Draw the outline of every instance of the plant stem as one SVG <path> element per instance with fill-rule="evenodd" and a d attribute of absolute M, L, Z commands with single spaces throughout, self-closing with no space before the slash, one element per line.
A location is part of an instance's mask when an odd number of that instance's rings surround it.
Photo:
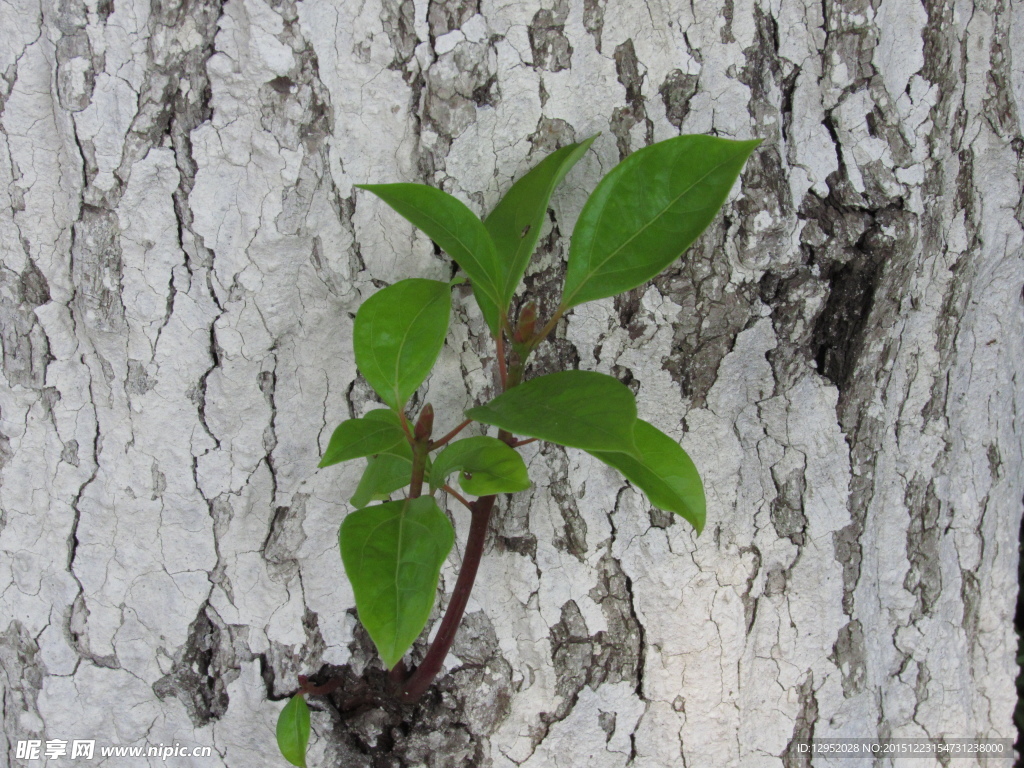
<path fill-rule="evenodd" d="M 410 427 L 404 411 L 399 411 L 399 415 L 400 423 L 405 433 L 410 444 L 414 444 L 415 440 L 412 429 Z"/>
<path fill-rule="evenodd" d="M 396 689 L 400 687 L 404 682 L 407 676 L 407 669 L 404 659 L 398 662 L 389 672 L 389 680 Z"/>
<path fill-rule="evenodd" d="M 414 702 L 425 692 L 440 671 L 454 639 L 466 607 L 476 576 L 483 551 L 488 526 L 496 496 L 486 496 L 478 499 L 471 505 L 472 520 L 462 565 L 453 593 L 438 631 L 423 661 L 407 680 L 400 694 L 402 701 Z"/>
<path fill-rule="evenodd" d="M 525 367 L 525 360 L 521 361 L 516 361 L 510 368 L 507 382 L 504 391 L 507 391 L 521 383 Z"/>
<path fill-rule="evenodd" d="M 456 436 L 467 426 L 472 423 L 472 419 L 466 419 L 450 432 L 440 439 L 431 443 L 430 444 L 430 450 L 433 450 L 446 444 L 452 440 Z"/>
<path fill-rule="evenodd" d="M 307 676 L 299 674 L 298 679 L 300 686 L 296 694 L 307 695 L 328 695 L 338 688 L 344 682 L 344 678 L 340 677 L 331 679 L 323 685 L 317 686 L 309 682 Z"/>
<path fill-rule="evenodd" d="M 506 387 L 507 379 L 507 371 L 504 344 L 504 328 L 499 328 L 496 339 L 497 357 L 500 381 L 503 389 Z"/>
<path fill-rule="evenodd" d="M 449 485 L 445 484 L 442 489 L 447 493 L 451 495 L 459 501 L 472 512 L 473 508 L 472 503 L 470 502 L 453 488 Z"/>
<path fill-rule="evenodd" d="M 560 306 L 549 321 L 533 339 L 530 343 L 529 349 L 531 351 L 553 331 L 557 324 L 564 314 L 566 309 Z"/>
<path fill-rule="evenodd" d="M 537 441 L 539 439 L 534 437 L 535 438 L 530 438 L 522 440 L 516 440 L 511 447 L 516 448 L 532 443 Z"/>
<path fill-rule="evenodd" d="M 475 502 L 469 503 L 446 485 L 445 490 L 467 505 L 471 512 L 471 525 L 462 563 L 453 593 L 438 630 L 422 662 L 407 679 L 398 697 L 407 702 L 415 702 L 430 686 L 440 671 L 453 642 L 463 616 L 477 574 L 496 497 L 492 495 L 478 498 Z M 525 367 L 525 360 L 517 359 L 502 379 L 503 391 L 513 388 L 521 382 Z M 510 446 L 515 444 L 515 439 L 507 430 L 499 430 L 498 438 Z M 446 442 L 465 426 L 468 420 L 438 443 L 431 444 L 428 449 Z M 499 359 L 504 363 L 504 345 L 500 345 Z"/>
<path fill-rule="evenodd" d="M 413 445 L 413 465 L 410 486 L 409 499 L 418 498 L 422 493 L 422 487 L 425 473 L 426 461 L 429 448 L 429 443 L 425 442 L 415 442 Z"/>

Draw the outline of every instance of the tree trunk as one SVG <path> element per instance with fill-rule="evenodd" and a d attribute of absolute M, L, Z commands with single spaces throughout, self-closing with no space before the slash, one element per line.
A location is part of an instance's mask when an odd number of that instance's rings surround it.
<path fill-rule="evenodd" d="M 1024 96 L 1024 5 L 995 2 L 730 0 L 720 3 L 492 3 L 475 0 L 174 0 L 91 2 L 0 3 L 0 240 L 3 244 L 0 302 L 4 387 L 0 389 L 0 670 L 6 750 L 14 764 L 17 740 L 94 739 L 98 745 L 212 746 L 213 758 L 178 758 L 181 765 L 285 765 L 274 744 L 275 717 L 302 673 L 348 680 L 333 697 L 314 697 L 312 766 L 667 766 L 798 765 L 786 747 L 806 737 L 1012 737 L 1016 670 L 1013 613 L 1024 478 L 1024 209 L 1021 204 Z M 438 185 L 485 213 L 518 176 L 556 146 L 603 132 L 558 193 L 526 284 L 548 315 L 555 305 L 574 219 L 599 177 L 633 150 L 683 132 L 763 139 L 721 215 L 692 250 L 646 288 L 577 308 L 540 353 L 532 374 L 573 366 L 613 374 L 636 390 L 641 415 L 682 442 L 706 480 L 709 523 L 703 536 L 656 510 L 615 472 L 581 452 L 536 443 L 525 449 L 535 487 L 498 504 L 476 587 L 445 674 L 417 706 L 344 710 L 344 702 L 379 665 L 355 617 L 335 538 L 361 467 L 315 468 L 334 426 L 374 403 L 352 360 L 352 313 L 379 286 L 406 277 L 450 278 L 452 262 L 355 183 L 413 181 Z M 495 392 L 493 343 L 465 287 L 439 367 L 415 400 L 434 404 L 439 434 Z M 453 507 L 459 542 L 441 577 L 450 592 L 470 520 Z"/>

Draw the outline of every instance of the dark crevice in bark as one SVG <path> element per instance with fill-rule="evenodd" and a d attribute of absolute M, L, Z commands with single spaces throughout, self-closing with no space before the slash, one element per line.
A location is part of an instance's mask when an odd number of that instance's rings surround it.
<path fill-rule="evenodd" d="M 843 202 L 834 192 L 823 200 L 810 196 L 802 212 L 809 219 L 813 219 L 823 234 L 822 247 L 808 244 L 810 266 L 817 268 L 828 286 L 828 296 L 824 308 L 816 318 L 810 342 L 810 350 L 819 372 L 834 384 L 842 396 L 849 391 L 867 331 L 881 328 L 881 317 L 868 326 L 886 265 L 893 263 L 898 255 L 905 260 L 911 258 L 915 237 L 915 215 L 905 213 L 900 200 L 881 208 L 862 207 Z"/>
<path fill-rule="evenodd" d="M 867 663 L 864 630 L 860 620 L 854 620 L 845 625 L 839 632 L 831 654 L 829 658 L 841 673 L 842 687 L 844 698 L 850 698 L 862 692 L 867 684 Z"/>
<path fill-rule="evenodd" d="M 667 119 L 677 130 L 681 130 L 682 126 L 690 111 L 689 103 L 699 90 L 699 75 L 683 73 L 680 69 L 674 69 L 666 77 L 659 90 L 665 109 Z"/>
<path fill-rule="evenodd" d="M 40 390 L 45 386 L 46 369 L 53 359 L 47 336 L 35 313 L 35 309 L 50 302 L 49 286 L 43 274 L 26 254 L 26 265 L 21 274 L 0 264 L 0 345 L 2 349 L 2 369 L 8 385 Z"/>
<path fill-rule="evenodd" d="M 602 36 L 603 32 L 605 11 L 607 0 L 584 0 L 583 21 L 584 28 L 594 37 L 596 51 L 601 54 L 602 48 Z"/>
<path fill-rule="evenodd" d="M 90 474 L 80 486 L 71 505 L 73 520 L 68 536 L 68 550 L 67 569 L 76 583 L 77 593 L 69 609 L 65 612 L 63 632 L 70 646 L 81 658 L 90 659 L 99 666 L 116 667 L 116 658 L 112 655 L 104 657 L 97 657 L 88 646 L 86 622 L 89 614 L 85 599 L 86 595 L 84 586 L 73 568 L 79 543 L 78 530 L 83 513 L 81 503 L 87 489 L 98 477 L 100 465 L 101 437 L 98 414 L 95 403 L 97 399 L 93 387 L 93 378 L 90 371 L 90 401 L 92 405 L 96 428 L 94 432 L 90 458 L 92 466 Z"/>
<path fill-rule="evenodd" d="M 479 0 L 430 0 L 427 12 L 427 19 L 432 37 L 436 38 L 459 28 L 480 10 Z M 412 1 L 408 5 L 413 6 Z"/>
<path fill-rule="evenodd" d="M 755 582 L 761 570 L 763 559 L 759 548 L 753 544 L 739 548 L 739 553 L 741 557 L 746 554 L 751 554 L 753 558 L 753 566 L 746 582 L 746 587 L 740 597 L 744 607 L 745 623 L 745 632 L 749 636 L 756 620 L 758 604 L 758 598 L 753 596 Z"/>
<path fill-rule="evenodd" d="M 907 486 L 905 503 L 911 517 L 906 536 L 906 550 L 910 567 L 904 579 L 904 588 L 916 596 L 916 604 L 911 615 L 911 621 L 916 621 L 923 617 L 932 615 L 936 604 L 942 593 L 940 550 L 943 534 L 942 517 L 949 516 L 948 508 L 944 513 L 935 492 L 934 482 L 914 478 Z"/>
<path fill-rule="evenodd" d="M 415 31 L 415 5 L 413 0 L 384 0 L 380 16 L 382 24 L 395 52 L 395 57 L 389 66 L 393 70 L 404 71 L 408 68 L 414 57 L 416 47 L 420 41 Z M 428 16 L 435 10 L 432 2 Z M 431 24 L 432 34 L 436 35 L 433 31 L 435 24 Z"/>
<path fill-rule="evenodd" d="M 794 726 L 793 735 L 782 757 L 784 768 L 811 768 L 812 764 L 810 753 L 803 753 L 797 750 L 797 744 L 807 744 L 814 738 L 815 726 L 818 719 L 818 705 L 813 684 L 813 673 L 809 673 L 798 689 L 800 706 Z"/>
<path fill-rule="evenodd" d="M 635 609 L 632 582 L 609 549 L 600 559 L 598 584 L 588 594 L 602 608 L 608 627 L 591 635 L 577 603 L 572 599 L 562 606 L 560 620 L 550 629 L 552 661 L 556 675 L 555 691 L 561 701 L 555 710 L 541 714 L 542 727 L 531 735 L 535 748 L 546 738 L 552 726 L 568 717 L 575 706 L 584 687 L 597 690 L 601 685 L 625 681 L 634 685 L 638 698 L 643 699 L 644 632 Z"/>
<path fill-rule="evenodd" d="M 153 691 L 161 700 L 173 696 L 182 702 L 194 726 L 199 728 L 224 715 L 229 703 L 227 685 L 238 676 L 237 661 L 230 653 L 231 644 L 225 636 L 230 631 L 222 624 L 209 604 L 204 604 L 190 626 L 188 640 L 177 652 L 172 671 L 153 684 Z"/>
<path fill-rule="evenodd" d="M 610 130 L 616 137 L 620 161 L 640 147 L 632 147 L 631 134 L 634 127 L 640 123 L 644 122 L 644 147 L 654 142 L 654 125 L 647 113 L 644 96 L 642 92 L 645 73 L 640 72 L 640 64 L 636 54 L 634 43 L 631 38 L 616 47 L 614 54 L 618 82 L 625 88 L 627 106 L 614 108 L 610 122 Z"/>
<path fill-rule="evenodd" d="M 567 0 L 556 0 L 553 9 L 541 9 L 536 12 L 528 28 L 528 35 L 531 47 L 534 68 L 554 72 L 570 68 L 573 49 L 565 33 L 565 24 L 568 17 L 569 7 Z"/>

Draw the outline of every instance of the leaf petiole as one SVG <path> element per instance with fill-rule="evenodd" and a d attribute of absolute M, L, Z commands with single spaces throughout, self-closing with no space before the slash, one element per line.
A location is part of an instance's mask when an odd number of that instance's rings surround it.
<path fill-rule="evenodd" d="M 563 316 L 566 311 L 566 307 L 560 306 L 556 312 L 540 331 L 534 335 L 532 339 L 528 340 L 526 346 L 527 356 L 554 330 L 558 322 Z"/>
<path fill-rule="evenodd" d="M 415 438 L 404 411 L 399 411 L 399 415 L 400 423 L 405 433 L 410 445 L 415 445 Z"/>
<path fill-rule="evenodd" d="M 470 502 L 453 488 L 446 483 L 442 488 L 444 491 L 454 497 L 468 509 L 472 512 L 473 508 L 472 503 Z"/>
<path fill-rule="evenodd" d="M 467 419 L 462 422 L 450 432 L 442 438 L 436 441 L 430 443 L 429 450 L 432 451 L 447 444 L 472 422 L 472 419 Z"/>

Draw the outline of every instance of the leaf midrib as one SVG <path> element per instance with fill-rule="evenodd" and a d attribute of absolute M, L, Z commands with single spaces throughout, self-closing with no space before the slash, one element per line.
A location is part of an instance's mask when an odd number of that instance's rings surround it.
<path fill-rule="evenodd" d="M 526 238 L 520 238 L 513 252 L 512 263 L 513 269 L 508 273 L 504 288 L 509 302 L 522 278 L 531 255 L 536 248 L 536 239 L 526 255 L 522 270 L 518 269 L 520 259 L 526 243 Z M 577 152 L 583 142 L 575 145 L 573 151 L 569 152 L 555 170 L 545 188 L 544 204 L 541 210 L 541 217 L 546 212 L 555 189 L 565 175 L 560 176 L 561 169 L 575 157 L 572 166 L 578 161 Z M 530 216 L 530 222 L 534 221 L 536 217 Z M 484 224 L 486 229 L 486 220 Z"/>
<path fill-rule="evenodd" d="M 407 326 L 397 350 L 395 363 L 394 382 L 393 389 L 398 410 L 402 409 L 405 404 L 402 400 L 399 390 L 400 383 L 399 370 L 402 360 L 402 351 L 404 350 L 408 336 L 412 329 L 416 326 L 417 322 L 422 314 L 432 307 L 437 300 L 437 297 L 431 299 L 420 309 Z M 444 342 L 442 338 L 442 347 Z"/>
<path fill-rule="evenodd" d="M 456 241 L 460 247 L 464 250 L 479 267 L 481 272 L 486 275 L 489 281 L 493 281 L 494 276 L 488 272 L 482 261 L 478 258 L 472 249 L 467 246 L 459 236 L 428 212 L 423 211 L 423 216 L 431 221 Z M 485 292 L 499 307 L 502 302 L 494 296 L 488 288 L 494 286 L 480 286 Z M 490 235 L 484 228 L 484 233 L 487 239 L 493 248 L 493 242 L 490 241 Z M 466 211 L 476 219 L 475 215 L 467 207 Z"/>
<path fill-rule="evenodd" d="M 734 158 L 739 151 L 711 168 L 703 175 L 692 183 L 638 230 L 614 250 L 602 261 L 587 273 L 576 288 L 569 296 L 563 297 L 561 305 L 566 308 L 572 300 L 601 268 L 631 242 L 642 234 L 649 227 L 663 215 L 684 196 L 705 179 Z M 596 232 L 608 208 L 607 204 L 602 207 L 598 221 L 592 229 Z"/>
<path fill-rule="evenodd" d="M 600 432 L 606 435 L 617 439 L 621 436 L 605 427 L 599 422 L 595 424 L 588 420 L 580 419 L 580 421 Z M 510 430 L 513 431 L 550 442 L 555 442 L 558 444 L 583 450 L 595 450 L 584 448 L 578 445 L 571 445 L 557 441 L 538 435 L 534 435 L 520 429 Z M 565 412 L 552 407 L 546 403 L 540 402 L 533 405 L 540 410 L 562 415 Z M 603 452 L 617 452 L 629 454 L 624 451 L 606 450 Z M 508 428 L 510 427 L 494 424 L 502 428 Z M 495 413 L 493 408 L 490 412 Z M 500 417 L 500 413 L 495 414 Z"/>

